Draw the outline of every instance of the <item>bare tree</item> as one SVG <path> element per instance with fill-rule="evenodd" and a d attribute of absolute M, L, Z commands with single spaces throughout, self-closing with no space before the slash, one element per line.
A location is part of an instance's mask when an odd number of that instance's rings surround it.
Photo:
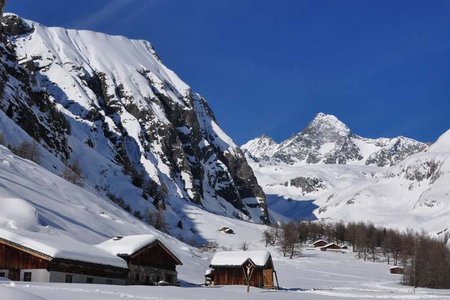
<path fill-rule="evenodd" d="M 24 142 L 18 146 L 16 147 L 12 147 L 11 150 L 13 153 L 26 159 L 28 159 L 34 161 L 34 162 L 39 164 L 41 161 L 41 154 L 39 149 L 39 145 L 37 142 L 33 141 L 34 142 Z"/>
<path fill-rule="evenodd" d="M 282 224 L 281 229 L 281 235 L 278 241 L 279 248 L 285 257 L 288 256 L 291 260 L 294 255 L 298 254 L 300 248 L 300 244 L 296 225 L 292 222 Z"/>
<path fill-rule="evenodd" d="M 71 164 L 66 164 L 62 174 L 62 177 L 68 181 L 74 184 L 81 186 L 83 185 L 83 180 L 84 180 L 81 166 L 78 160 L 76 160 Z"/>
<path fill-rule="evenodd" d="M 243 242 L 240 247 L 241 250 L 246 251 L 249 249 L 249 244 L 247 242 Z"/>
<path fill-rule="evenodd" d="M 169 230 L 168 225 L 165 219 L 165 214 L 164 207 L 163 203 L 158 203 L 156 211 L 152 211 L 148 210 L 146 215 L 147 221 L 148 224 L 153 226 L 154 228 L 163 232 L 168 233 Z"/>
<path fill-rule="evenodd" d="M 274 245 L 276 240 L 276 238 L 272 230 L 265 230 L 263 233 L 263 239 L 265 243 L 265 247 L 267 247 L 270 243 L 270 245 Z"/>

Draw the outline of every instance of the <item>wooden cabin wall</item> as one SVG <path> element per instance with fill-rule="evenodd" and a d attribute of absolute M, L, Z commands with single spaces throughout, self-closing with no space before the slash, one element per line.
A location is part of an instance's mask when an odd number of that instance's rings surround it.
<path fill-rule="evenodd" d="M 45 269 L 49 266 L 49 261 L 45 259 L 39 257 L 22 251 L 22 250 L 16 248 L 5 244 L 0 242 L 0 269 Z"/>
<path fill-rule="evenodd" d="M 247 285 L 244 278 L 243 271 L 240 267 L 236 268 L 222 268 L 214 267 L 214 285 Z M 272 269 L 266 269 L 258 268 L 254 270 L 250 284 L 251 286 L 260 287 L 273 288 L 273 282 Z M 264 276 L 264 269 L 266 273 L 266 276 Z M 271 276 L 267 276 L 270 272 Z"/>
<path fill-rule="evenodd" d="M 176 261 L 168 254 L 164 248 L 157 244 L 157 245 L 147 249 L 135 256 L 129 259 L 128 262 L 129 264 L 145 266 L 149 266 L 162 269 L 176 271 Z"/>
<path fill-rule="evenodd" d="M 128 274 L 128 269 L 119 268 L 119 267 L 108 266 L 96 264 L 77 261 L 57 258 L 55 258 L 50 262 L 48 269 L 50 271 L 56 271 L 66 273 L 71 273 L 78 274 L 95 276 L 109 278 L 115 278 L 126 279 Z"/>

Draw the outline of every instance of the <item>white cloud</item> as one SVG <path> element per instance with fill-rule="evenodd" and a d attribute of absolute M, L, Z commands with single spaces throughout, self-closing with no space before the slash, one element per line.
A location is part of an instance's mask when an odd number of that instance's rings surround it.
<path fill-rule="evenodd" d="M 81 18 L 80 18 L 69 25 L 78 29 L 85 28 L 93 27 L 113 17 L 117 13 L 123 10 L 134 2 L 134 0 L 112 0 L 107 4 L 97 11 L 92 12 L 91 14 Z"/>

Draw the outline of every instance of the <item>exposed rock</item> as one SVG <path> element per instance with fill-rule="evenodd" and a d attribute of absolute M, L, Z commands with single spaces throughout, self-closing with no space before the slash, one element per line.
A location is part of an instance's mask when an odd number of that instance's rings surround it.
<path fill-rule="evenodd" d="M 30 25 L 25 22 L 19 17 L 15 15 L 8 15 L 3 18 L 4 30 L 6 34 L 15 36 L 30 33 L 34 30 Z"/>
<path fill-rule="evenodd" d="M 3 16 L 4 8 L 6 4 L 6 0 L 0 0 L 0 23 L 2 20 Z M 1 27 L 1 23 L 0 25 Z"/>
<path fill-rule="evenodd" d="M 294 186 L 298 188 L 302 189 L 303 193 L 311 193 L 325 188 L 325 185 L 323 184 L 323 180 L 318 178 L 300 177 L 296 177 L 287 182 L 284 183 L 285 186 Z"/>
<path fill-rule="evenodd" d="M 279 144 L 273 141 L 270 137 L 264 136 L 250 141 L 242 146 L 248 156 L 255 161 L 264 161 L 270 163 L 275 163 L 294 164 L 298 163 L 315 164 L 358 164 L 375 165 L 381 167 L 394 165 L 405 158 L 413 154 L 427 150 L 427 145 L 423 143 L 410 139 L 404 137 L 371 139 L 361 137 L 352 133 L 348 127 L 333 115 L 327 115 L 320 112 L 306 128 L 297 134 Z M 368 154 L 367 149 L 371 150 Z"/>

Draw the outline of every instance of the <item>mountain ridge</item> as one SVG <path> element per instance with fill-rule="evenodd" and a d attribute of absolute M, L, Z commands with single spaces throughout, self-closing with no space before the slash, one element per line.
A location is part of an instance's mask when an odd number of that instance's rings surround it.
<path fill-rule="evenodd" d="M 401 136 L 393 138 L 383 138 L 373 139 L 362 137 L 353 133 L 346 125 L 333 115 L 318 113 L 314 119 L 300 132 L 277 144 L 271 137 L 269 141 L 265 135 L 258 138 L 253 139 L 241 146 L 251 157 L 258 160 L 271 161 L 288 164 L 316 164 L 320 163 L 331 164 L 357 164 L 376 165 L 381 167 L 393 165 L 410 155 L 427 149 L 427 144 L 408 138 Z"/>

